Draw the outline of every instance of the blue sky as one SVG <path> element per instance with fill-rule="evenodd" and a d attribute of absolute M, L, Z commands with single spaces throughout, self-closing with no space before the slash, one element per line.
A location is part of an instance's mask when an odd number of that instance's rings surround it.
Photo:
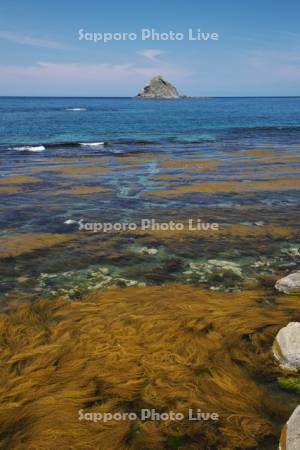
<path fill-rule="evenodd" d="M 254 0 L 250 1 L 232 0 L 203 1 L 199 0 L 154 0 L 124 1 L 26 0 L 0 0 L 0 95 L 117 96 L 133 96 L 154 75 L 161 74 L 176 85 L 182 94 L 207 96 L 300 95 L 300 2 L 295 0 Z M 139 37 L 133 41 L 91 42 L 78 39 L 80 28 L 87 32 L 134 32 Z M 141 41 L 140 36 L 142 28 L 153 28 L 160 33 L 172 31 L 184 33 L 185 39 L 181 41 Z M 189 41 L 186 34 L 189 28 L 219 34 L 219 41 Z"/>

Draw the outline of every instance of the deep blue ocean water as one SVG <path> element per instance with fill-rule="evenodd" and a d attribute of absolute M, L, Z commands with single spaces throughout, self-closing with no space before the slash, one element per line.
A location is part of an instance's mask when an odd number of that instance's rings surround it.
<path fill-rule="evenodd" d="M 162 143 L 201 143 L 206 142 L 256 145 L 270 142 L 277 143 L 292 143 L 300 139 L 300 97 L 254 98 L 215 98 L 168 100 L 145 100 L 129 98 L 36 98 L 4 97 L 0 99 L 0 145 L 29 144 L 74 143 L 84 141 L 126 142 L 143 141 Z M 71 109 L 82 108 L 77 111 Z"/>

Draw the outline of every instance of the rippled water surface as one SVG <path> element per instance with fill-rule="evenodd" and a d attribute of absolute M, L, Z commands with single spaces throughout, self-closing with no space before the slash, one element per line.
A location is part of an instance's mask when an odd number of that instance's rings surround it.
<path fill-rule="evenodd" d="M 260 276 L 261 271 L 271 276 L 296 267 L 300 248 L 296 225 L 299 216 L 300 120 L 300 98 L 217 98 L 159 101 L 107 98 L 0 98 L 0 153 L 1 175 L 0 181 L 1 213 L 0 249 L 3 263 L 1 293 L 5 296 L 15 294 L 76 295 L 90 287 L 104 287 L 117 283 L 162 283 L 172 281 L 191 283 L 204 283 L 214 289 L 240 289 L 245 281 Z M 79 223 L 134 223 L 139 226 L 142 219 L 153 219 L 157 221 L 186 223 L 190 220 L 219 224 L 218 233 L 187 233 L 185 228 L 180 239 L 150 229 L 136 236 L 129 232 L 95 233 L 94 228 L 79 230 Z M 225 274 L 229 271 L 233 277 L 225 283 Z"/>

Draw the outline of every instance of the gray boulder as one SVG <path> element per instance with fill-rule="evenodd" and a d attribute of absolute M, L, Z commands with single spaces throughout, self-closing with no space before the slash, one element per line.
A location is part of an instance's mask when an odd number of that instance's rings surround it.
<path fill-rule="evenodd" d="M 289 293 L 296 292 L 300 292 L 300 271 L 299 271 L 292 273 L 285 277 L 280 279 L 276 282 L 275 287 L 278 290 L 287 294 Z"/>
<path fill-rule="evenodd" d="M 300 404 L 294 411 L 282 431 L 279 446 L 279 450 L 300 450 Z"/>
<path fill-rule="evenodd" d="M 175 86 L 165 80 L 164 80 L 162 76 L 158 75 L 151 80 L 148 85 L 147 85 L 141 90 L 137 96 L 138 98 L 155 99 L 155 98 L 162 99 L 172 99 L 181 98 Z"/>
<path fill-rule="evenodd" d="M 300 368 L 300 322 L 291 322 L 285 327 L 280 330 L 277 335 L 274 342 L 273 347 L 273 352 L 274 356 L 280 364 L 281 368 L 290 371 L 298 371 Z"/>

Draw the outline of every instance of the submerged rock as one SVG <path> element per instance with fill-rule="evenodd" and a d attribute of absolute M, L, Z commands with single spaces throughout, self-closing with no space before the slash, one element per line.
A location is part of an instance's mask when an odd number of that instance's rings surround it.
<path fill-rule="evenodd" d="M 239 289 L 243 281 L 243 276 L 241 267 L 235 262 L 224 260 L 211 259 L 204 262 L 191 262 L 189 265 L 189 270 L 183 272 L 186 282 L 195 284 L 202 283 L 208 284 L 211 290 L 230 290 Z"/>
<path fill-rule="evenodd" d="M 276 282 L 275 287 L 278 290 L 287 294 L 289 293 L 296 292 L 300 292 L 300 271 L 299 271 L 292 273 L 287 276 L 280 279 Z"/>
<path fill-rule="evenodd" d="M 275 358 L 279 361 L 281 368 L 291 371 L 297 371 L 300 367 L 300 322 L 291 322 L 285 327 L 280 330 L 277 335 L 274 342 L 273 347 L 273 351 Z"/>
<path fill-rule="evenodd" d="M 242 272 L 240 267 L 237 263 L 230 261 L 224 260 L 210 259 L 209 261 L 208 259 L 208 264 L 212 267 L 216 268 L 217 269 L 222 269 L 231 271 L 240 277 L 242 276 Z"/>
<path fill-rule="evenodd" d="M 154 255 L 158 253 L 158 249 L 154 248 L 143 247 L 141 250 L 141 254 L 142 253 L 150 255 Z"/>
<path fill-rule="evenodd" d="M 118 273 L 111 272 L 107 267 L 95 266 L 90 268 L 59 273 L 50 274 L 46 273 L 42 273 L 38 279 L 38 286 L 36 290 L 43 292 L 44 295 L 53 297 L 54 296 L 59 296 L 67 298 L 75 298 L 79 296 L 85 295 L 89 292 L 95 290 L 101 290 L 106 288 L 119 287 L 140 286 L 139 281 L 121 277 Z"/>
<path fill-rule="evenodd" d="M 139 98 L 148 98 L 153 99 L 157 98 L 164 99 L 173 99 L 180 98 L 179 94 L 175 86 L 165 80 L 164 80 L 162 76 L 158 75 L 151 80 L 148 85 L 147 85 L 141 90 L 137 96 Z"/>
<path fill-rule="evenodd" d="M 279 447 L 279 450 L 300 450 L 300 404 L 295 410 L 282 430 Z"/>

